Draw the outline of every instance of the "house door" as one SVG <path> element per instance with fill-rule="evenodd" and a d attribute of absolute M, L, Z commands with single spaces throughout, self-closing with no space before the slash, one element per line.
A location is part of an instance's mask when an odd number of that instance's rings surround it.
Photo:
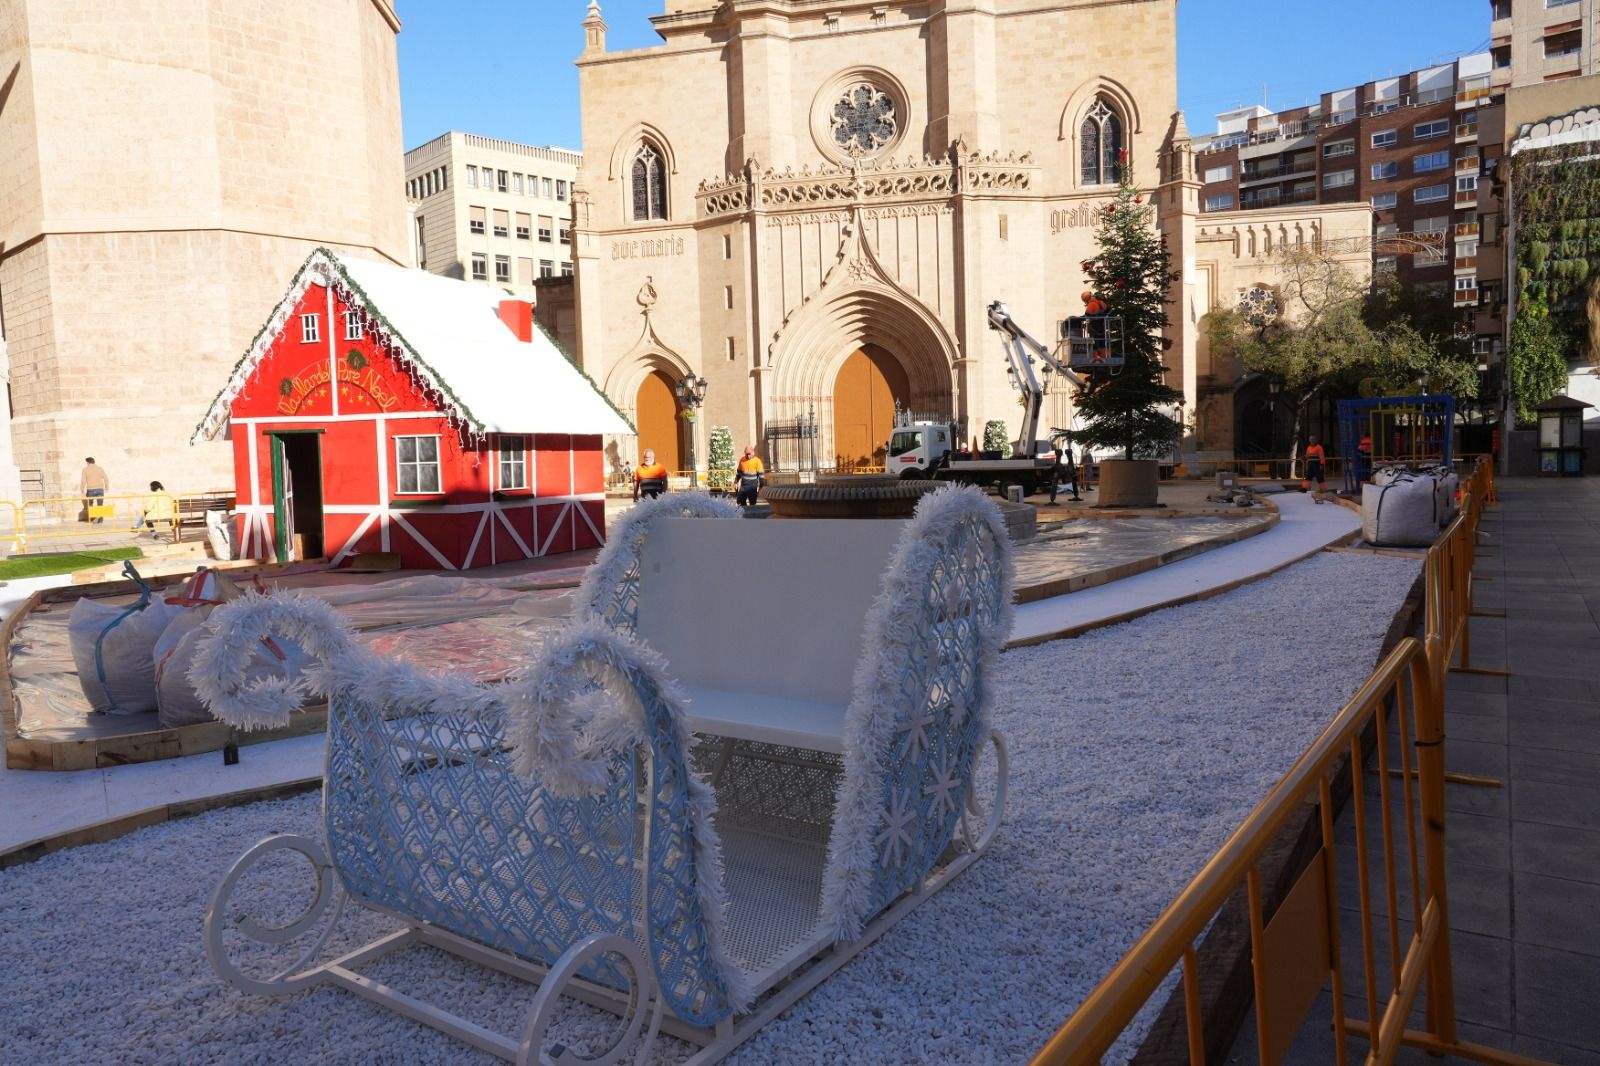
<path fill-rule="evenodd" d="M 322 474 L 320 456 L 320 432 L 299 432 L 269 433 L 271 448 L 275 556 L 280 563 L 296 559 L 321 558 L 324 554 Z"/>

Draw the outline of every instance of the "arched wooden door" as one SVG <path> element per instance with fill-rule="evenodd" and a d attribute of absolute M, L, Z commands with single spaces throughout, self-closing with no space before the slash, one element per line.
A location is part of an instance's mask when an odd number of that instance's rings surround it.
<path fill-rule="evenodd" d="M 679 416 L 679 407 L 671 379 L 660 371 L 653 371 L 643 381 L 637 394 L 636 411 L 639 453 L 641 457 L 646 449 L 654 450 L 658 461 L 674 472 L 684 468 L 682 441 L 682 422 Z"/>
<path fill-rule="evenodd" d="M 833 395 L 835 463 L 842 469 L 864 466 L 884 466 L 885 446 L 892 429 L 896 401 L 906 405 L 910 392 L 908 376 L 899 361 L 884 349 L 869 344 L 853 352 L 847 359 L 836 377 Z"/>

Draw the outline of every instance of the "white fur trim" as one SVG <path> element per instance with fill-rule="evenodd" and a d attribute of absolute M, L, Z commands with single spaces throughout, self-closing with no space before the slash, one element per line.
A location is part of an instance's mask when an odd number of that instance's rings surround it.
<path fill-rule="evenodd" d="M 998 507 L 977 487 L 952 485 L 924 496 L 898 542 L 883 579 L 882 591 L 867 615 L 863 633 L 863 652 L 854 674 L 852 698 L 844 719 L 844 776 L 838 791 L 823 885 L 821 926 L 837 940 L 855 939 L 871 915 L 867 913 L 878 855 L 875 839 L 880 816 L 883 776 L 896 730 L 905 662 L 925 649 L 909 645 L 907 635 L 914 633 L 929 573 L 938 562 L 948 535 L 958 522 L 972 516 L 988 526 L 998 550 L 1002 582 L 999 624 L 981 634 L 979 706 L 970 709 L 979 715 L 978 735 L 984 737 L 996 661 L 1012 627 L 1015 566 L 1011 543 Z"/>

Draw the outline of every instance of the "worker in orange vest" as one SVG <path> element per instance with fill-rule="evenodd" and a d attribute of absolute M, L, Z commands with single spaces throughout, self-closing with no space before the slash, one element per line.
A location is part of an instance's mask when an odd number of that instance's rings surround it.
<path fill-rule="evenodd" d="M 1310 491 L 1312 482 L 1316 481 L 1318 493 L 1327 491 L 1324 468 L 1325 453 L 1316 434 L 1308 437 L 1308 444 L 1305 451 L 1306 469 L 1302 487 L 1303 492 Z"/>
<path fill-rule="evenodd" d="M 736 469 L 736 502 L 740 507 L 753 506 L 757 503 L 759 490 L 764 480 L 764 466 L 761 459 L 756 456 L 754 446 L 747 445 Z"/>
<path fill-rule="evenodd" d="M 664 465 L 657 463 L 654 451 L 647 448 L 643 453 L 641 465 L 634 471 L 633 498 L 636 502 L 642 493 L 651 498 L 656 498 L 667 489 L 668 471 Z"/>

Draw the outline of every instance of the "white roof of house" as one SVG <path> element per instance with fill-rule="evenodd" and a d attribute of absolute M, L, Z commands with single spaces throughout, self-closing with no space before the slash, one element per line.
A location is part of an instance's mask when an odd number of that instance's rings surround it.
<path fill-rule="evenodd" d="M 537 323 L 531 343 L 520 341 L 497 315 L 500 301 L 511 297 L 491 287 L 318 249 L 308 260 L 268 324 L 237 367 L 194 434 L 194 440 L 214 438 L 227 423 L 231 402 L 243 387 L 309 284 L 330 284 L 366 306 L 374 318 L 370 330 L 380 342 L 390 341 L 394 353 L 422 382 L 438 393 L 439 406 L 473 433 L 525 433 L 630 434 L 634 431 L 598 388 L 565 355 Z"/>

